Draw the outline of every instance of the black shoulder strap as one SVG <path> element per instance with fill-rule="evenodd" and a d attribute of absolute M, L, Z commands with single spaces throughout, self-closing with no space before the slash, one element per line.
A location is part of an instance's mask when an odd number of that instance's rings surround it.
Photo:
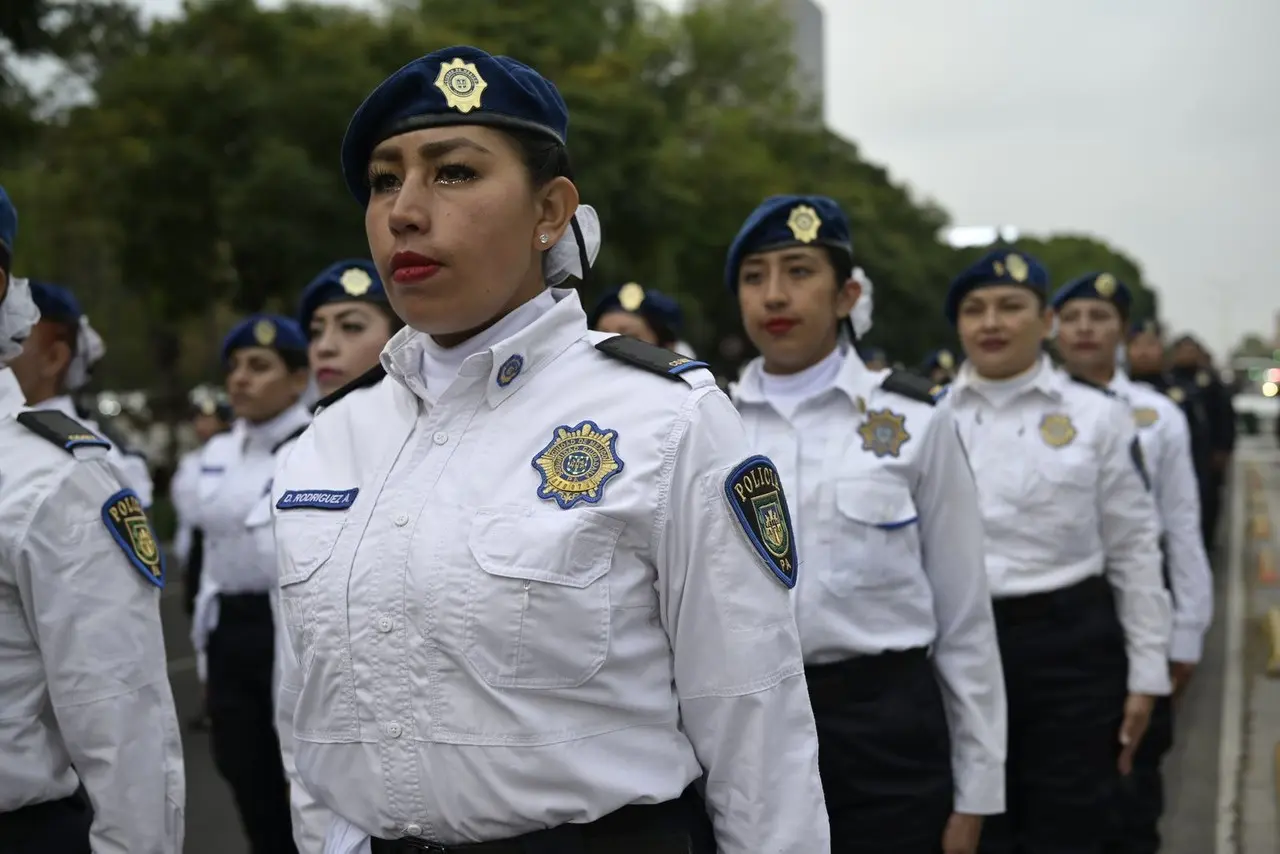
<path fill-rule="evenodd" d="M 934 405 L 943 387 L 933 383 L 927 378 L 911 371 L 905 370 L 894 370 L 889 373 L 881 383 L 881 388 L 914 400 Z"/>
<path fill-rule="evenodd" d="M 307 430 L 310 424 L 304 424 L 293 431 L 274 446 L 270 451 L 273 456 L 283 447 L 299 437 Z"/>
<path fill-rule="evenodd" d="M 20 413 L 16 420 L 21 424 L 48 441 L 69 452 L 78 447 L 99 447 L 109 449 L 112 444 L 61 412 L 50 410 L 33 410 Z"/>
<path fill-rule="evenodd" d="M 1116 397 L 1115 392 L 1104 386 L 1090 380 L 1071 374 L 1070 378 L 1075 382 L 1093 389 L 1102 393 L 1110 397 Z"/>
<path fill-rule="evenodd" d="M 340 400 L 352 392 L 360 389 L 375 386 L 387 375 L 380 362 L 371 369 L 335 391 L 319 400 L 312 408 L 313 414 L 324 408 L 328 407 Z"/>
<path fill-rule="evenodd" d="M 611 357 L 659 375 L 675 378 L 686 371 L 708 367 L 707 363 L 682 356 L 672 351 L 626 336 L 619 335 L 604 340 L 595 345 L 597 350 Z"/>

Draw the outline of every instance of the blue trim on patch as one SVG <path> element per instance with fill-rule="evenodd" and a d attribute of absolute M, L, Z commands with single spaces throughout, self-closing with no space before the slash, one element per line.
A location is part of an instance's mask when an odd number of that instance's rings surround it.
<path fill-rule="evenodd" d="M 225 472 L 225 467 L 219 466 L 202 466 L 200 470 L 200 474 L 221 474 Z"/>
<path fill-rule="evenodd" d="M 163 553 L 148 522 L 148 528 L 156 549 L 159 563 L 160 574 L 158 579 L 138 556 L 133 543 L 126 540 L 110 516 L 109 509 L 116 503 L 125 497 L 133 497 L 142 507 L 142 502 L 134 490 L 126 488 L 119 491 L 105 501 L 100 511 L 105 527 L 125 554 L 131 564 L 146 581 L 163 590 L 166 582 L 166 571 Z"/>
<path fill-rule="evenodd" d="M 65 450 L 70 451 L 76 448 L 87 447 L 98 447 L 108 449 L 112 447 L 111 443 L 103 439 L 95 437 L 91 439 L 72 439 L 66 442 L 63 446 Z"/>
<path fill-rule="evenodd" d="M 352 506 L 359 492 L 359 487 L 346 490 L 287 490 L 275 504 L 276 510 L 285 510 L 306 508 L 324 510 L 344 510 Z"/>
<path fill-rule="evenodd" d="M 668 373 L 672 375 L 678 375 L 690 370 L 698 368 L 710 368 L 707 362 L 697 360 L 693 360 L 670 369 Z"/>
<path fill-rule="evenodd" d="M 498 371 L 496 382 L 499 388 L 504 388 L 510 385 L 520 374 L 524 365 L 524 360 L 521 355 L 515 354 L 506 359 Z"/>
<path fill-rule="evenodd" d="M 889 531 L 901 529 L 917 523 L 918 517 L 914 516 L 908 519 L 896 522 L 879 524 L 875 526 L 879 529 Z"/>
<path fill-rule="evenodd" d="M 784 493 L 781 486 L 781 478 L 776 466 L 768 456 L 756 455 L 745 460 L 729 473 L 724 482 L 724 490 L 726 497 L 751 545 L 764 560 L 772 572 L 785 587 L 793 590 L 798 580 L 798 545 L 794 540 L 795 535 Z M 735 497 L 733 490 L 734 483 L 746 470 L 764 463 L 772 469 L 779 485 L 778 493 L 785 518 L 788 536 L 792 538 L 789 550 L 796 560 L 796 566 L 791 574 L 787 574 L 770 554 L 768 549 L 755 533 L 754 529 L 746 517 L 744 509 Z"/>
<path fill-rule="evenodd" d="M 943 387 L 941 391 L 934 395 L 933 399 L 935 403 L 945 398 L 948 393 L 950 389 L 949 385 Z"/>
<path fill-rule="evenodd" d="M 618 432 L 602 428 L 592 420 L 585 420 L 572 427 L 562 424 L 553 429 L 553 439 L 531 458 L 531 465 L 539 474 L 541 482 L 536 492 L 537 497 L 544 500 L 555 500 L 561 509 L 568 510 L 578 503 L 597 504 L 602 500 L 605 486 L 608 482 L 623 471 L 625 464 L 617 450 Z M 566 430 L 571 435 L 589 426 L 599 436 L 610 436 L 607 448 L 610 457 L 617 466 L 614 470 L 603 475 L 594 490 L 596 494 L 593 498 L 588 492 L 575 493 L 567 499 L 554 489 L 548 489 L 549 481 L 548 473 L 539 465 L 540 458 L 553 448 L 562 439 L 557 435 L 560 430 Z"/>

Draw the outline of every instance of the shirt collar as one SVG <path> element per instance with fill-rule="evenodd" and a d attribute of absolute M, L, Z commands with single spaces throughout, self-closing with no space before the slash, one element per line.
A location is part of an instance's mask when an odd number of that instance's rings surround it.
<path fill-rule="evenodd" d="M 73 399 L 68 395 L 59 395 L 34 404 L 30 404 L 30 408 L 37 410 L 48 411 L 57 411 L 62 413 L 75 420 L 79 420 L 80 416 L 76 410 Z"/>
<path fill-rule="evenodd" d="M 1124 371 L 1117 368 L 1112 378 L 1107 387 L 1125 400 L 1129 400 L 1132 394 L 1134 384 Z"/>
<path fill-rule="evenodd" d="M 0 418 L 13 416 L 20 412 L 26 405 L 25 398 L 14 374 L 8 367 L 0 367 Z"/>
<path fill-rule="evenodd" d="M 870 371 L 852 346 L 841 344 L 840 348 L 842 356 L 841 366 L 830 388 L 845 394 L 856 407 L 861 399 L 865 407 L 865 398 L 870 389 L 877 386 L 883 372 Z M 735 391 L 735 400 L 742 404 L 755 405 L 769 402 L 763 388 L 763 357 L 756 357 L 745 366 Z"/>
<path fill-rule="evenodd" d="M 569 289 L 550 289 L 555 303 L 550 309 L 535 316 L 518 329 L 464 360 L 459 370 L 459 377 L 487 376 L 486 398 L 491 407 L 496 407 L 526 384 L 530 377 L 545 367 L 575 342 L 587 335 L 587 320 L 576 291 Z M 389 377 L 416 394 L 425 334 L 405 326 L 388 342 L 381 355 L 381 362 Z"/>
<path fill-rule="evenodd" d="M 1041 393 L 1056 401 L 1061 400 L 1066 379 L 1065 375 L 1055 367 L 1047 354 L 1042 354 L 1034 370 L 1034 377 L 1023 393 L 1034 391 Z M 980 394 L 974 382 L 981 381 L 969 360 L 966 360 L 961 366 L 950 388 L 950 395 Z"/>
<path fill-rule="evenodd" d="M 271 420 L 257 424 L 242 423 L 243 446 L 246 450 L 251 447 L 271 449 L 287 438 L 299 428 L 309 423 L 311 417 L 309 410 L 299 401 Z"/>

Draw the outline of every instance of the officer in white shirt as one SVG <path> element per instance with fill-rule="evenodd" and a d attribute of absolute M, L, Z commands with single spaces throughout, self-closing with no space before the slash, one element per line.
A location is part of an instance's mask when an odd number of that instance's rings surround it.
<path fill-rule="evenodd" d="M 830 849 L 814 727 L 788 591 L 796 582 L 797 559 L 785 499 L 772 462 L 752 452 L 733 407 L 701 364 L 627 337 L 590 333 L 576 293 L 546 288 L 586 272 L 599 244 L 598 219 L 578 199 L 565 148 L 568 112 L 555 86 L 526 65 L 470 47 L 451 47 L 413 61 L 380 84 L 354 115 L 341 148 L 345 180 L 363 208 L 372 255 L 395 311 L 408 324 L 383 351 L 384 379 L 370 374 L 353 394 L 334 396 L 291 450 L 274 483 L 282 610 L 299 667 L 282 675 L 281 704 L 292 702 L 298 782 L 334 815 L 327 852 L 636 852 L 822 854 Z M 693 786 L 705 782 L 705 810 Z"/>
<path fill-rule="evenodd" d="M 25 280 L 8 278 L 17 213 L 0 187 L 0 746 L 0 851 L 15 854 L 181 854 L 183 839 L 184 776 L 180 737 L 167 675 L 158 599 L 165 580 L 163 560 L 138 496 L 123 486 L 104 456 L 110 444 L 60 412 L 27 410 L 16 378 L 9 367 L 39 317 Z"/>
<path fill-rule="evenodd" d="M 94 421 L 78 415 L 72 395 L 88 383 L 93 368 L 105 354 L 105 347 L 101 338 L 89 323 L 73 293 L 65 288 L 45 282 L 29 280 L 32 296 L 42 318 L 24 345 L 23 353 L 10 365 L 31 408 L 58 411 L 100 435 L 105 434 Z M 153 499 L 153 483 L 146 458 L 138 452 L 125 450 L 114 443 L 106 457 L 117 469 L 123 482 L 136 492 L 145 509 L 150 507 Z"/>
<path fill-rule="evenodd" d="M 270 489 L 277 445 L 309 422 L 309 413 L 298 401 L 307 387 L 306 340 L 296 320 L 262 313 L 245 318 L 228 333 L 222 345 L 221 360 L 227 371 L 226 387 L 236 421 L 231 430 L 208 441 L 202 452 L 198 516 L 193 520 L 204 533 L 203 569 L 193 623 L 193 645 L 207 656 L 207 704 L 211 728 L 211 744 L 216 766 L 231 788 L 253 854 L 286 854 L 294 849 L 286 782 L 275 725 L 273 680 L 275 640 L 270 595 L 276 581 L 273 539 L 269 527 L 249 526 L 250 515 Z"/>
<path fill-rule="evenodd" d="M 1203 639 L 1213 616 L 1212 574 L 1199 530 L 1200 516 L 1199 491 L 1191 455 L 1191 439 L 1187 419 L 1177 404 L 1149 385 L 1133 382 L 1115 362 L 1127 328 L 1132 297 L 1129 288 L 1109 272 L 1084 275 L 1061 288 L 1051 300 L 1058 322 L 1057 345 L 1067 370 L 1073 375 L 1109 389 L 1130 408 L 1142 447 L 1161 524 L 1166 581 L 1173 601 L 1173 629 L 1168 654 L 1174 693 L 1184 687 L 1201 655 Z M 1171 698 L 1160 697 L 1155 706 L 1152 721 L 1136 755 L 1133 771 L 1120 787 L 1121 799 L 1116 811 L 1121 820 L 1120 834 L 1110 849 L 1119 854 L 1156 854 L 1160 848 L 1158 825 L 1164 804 L 1160 765 L 1174 738 Z"/>
<path fill-rule="evenodd" d="M 912 373 L 868 370 L 839 328 L 859 300 L 860 287 L 852 275 L 852 242 L 847 220 L 835 201 L 821 196 L 775 196 L 762 203 L 745 222 L 727 253 L 726 285 L 737 297 L 747 335 L 762 355 L 745 367 L 734 396 L 752 445 L 776 462 L 790 498 L 805 579 L 792 593 L 819 736 L 821 768 L 835 851 L 875 854 L 972 854 L 977 848 L 983 817 L 1004 810 L 1005 691 L 983 561 L 981 525 L 974 484 L 949 411 L 935 409 L 930 382 Z"/>
<path fill-rule="evenodd" d="M 946 297 L 945 315 L 957 328 L 967 359 L 941 405 L 952 409 L 976 479 L 985 532 L 987 569 L 1005 675 L 1009 715 L 1006 812 L 985 827 L 981 851 L 1098 854 L 1106 837 L 1111 798 L 1120 774 L 1129 774 L 1156 697 L 1168 694 L 1169 601 L 1161 579 L 1157 518 L 1129 408 L 1110 393 L 1075 380 L 1055 368 L 1041 350 L 1054 320 L 1046 303 L 1047 273 L 1034 258 L 1006 247 L 990 251 L 953 281 Z"/>
<path fill-rule="evenodd" d="M 589 316 L 589 325 L 594 330 L 624 335 L 676 352 L 683 323 L 683 313 L 678 302 L 662 292 L 631 282 L 607 292 L 598 302 Z"/>

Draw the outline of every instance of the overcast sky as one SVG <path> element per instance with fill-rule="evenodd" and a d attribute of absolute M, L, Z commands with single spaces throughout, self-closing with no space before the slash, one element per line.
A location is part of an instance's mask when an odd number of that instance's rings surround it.
<path fill-rule="evenodd" d="M 1271 337 L 1280 302 L 1280 130 L 1280 2 L 1270 0 L 817 0 L 825 13 L 828 122 L 923 195 L 935 198 L 963 225 L 1011 224 L 1028 232 L 1073 231 L 1100 235 L 1138 259 L 1163 298 L 1164 319 L 1177 330 L 1194 329 L 1220 354 L 1250 330 Z M 171 14 L 179 0 L 137 0 L 148 12 Z"/>

